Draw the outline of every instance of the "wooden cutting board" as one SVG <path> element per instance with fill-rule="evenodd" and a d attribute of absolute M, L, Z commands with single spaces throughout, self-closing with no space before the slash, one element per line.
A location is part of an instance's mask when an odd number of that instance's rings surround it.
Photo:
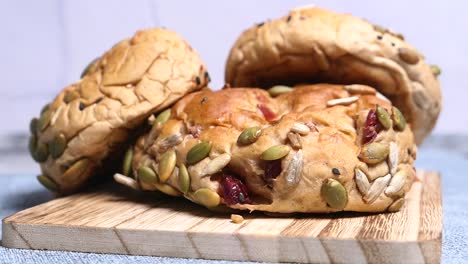
<path fill-rule="evenodd" d="M 431 172 L 419 172 L 420 182 L 415 183 L 407 196 L 406 205 L 399 213 L 375 214 L 344 213 L 328 215 L 302 215 L 284 218 L 272 218 L 259 213 L 246 214 L 244 223 L 235 224 L 230 221 L 230 215 L 216 214 L 182 199 L 176 199 L 154 194 L 142 195 L 117 186 L 104 190 L 98 190 L 57 199 L 25 210 L 3 219 L 3 246 L 14 248 L 58 250 L 89 252 L 213 259 L 278 262 L 347 263 L 436 263 L 441 261 L 442 213 L 439 175 Z"/>

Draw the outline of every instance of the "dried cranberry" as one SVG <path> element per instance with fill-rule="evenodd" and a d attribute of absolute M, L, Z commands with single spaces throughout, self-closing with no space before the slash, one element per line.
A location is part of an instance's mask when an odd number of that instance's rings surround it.
<path fill-rule="evenodd" d="M 282 170 L 281 163 L 281 159 L 277 159 L 279 160 L 267 161 L 265 167 L 265 172 L 263 178 L 264 179 L 266 183 L 271 184 L 276 177 L 280 174 Z"/>
<path fill-rule="evenodd" d="M 275 119 L 276 119 L 276 114 L 272 112 L 272 110 L 266 106 L 262 104 L 258 104 L 257 107 L 262 113 L 267 121 L 271 121 Z"/>
<path fill-rule="evenodd" d="M 239 179 L 231 175 L 224 174 L 221 183 L 222 188 L 223 196 L 225 203 L 229 205 L 240 204 L 248 204 L 252 202 L 249 196 L 247 188 L 243 182 Z"/>
<path fill-rule="evenodd" d="M 363 144 L 364 144 L 368 143 L 374 140 L 379 132 L 382 130 L 382 126 L 378 120 L 377 114 L 375 109 L 371 109 L 368 114 L 365 123 L 363 131 L 363 140 L 362 138 Z"/>

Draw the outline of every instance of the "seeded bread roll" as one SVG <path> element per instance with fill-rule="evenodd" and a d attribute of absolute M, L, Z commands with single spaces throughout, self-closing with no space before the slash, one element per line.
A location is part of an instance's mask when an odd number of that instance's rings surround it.
<path fill-rule="evenodd" d="M 429 134 L 435 124 L 441 109 L 441 97 L 440 84 L 436 78 L 441 69 L 434 65 L 430 66 L 424 61 L 424 57 L 414 48 L 404 41 L 403 36 L 347 14 L 339 14 L 324 9 L 307 7 L 293 10 L 286 16 L 254 26 L 241 34 L 232 48 L 227 61 L 225 76 L 226 82 L 235 87 L 258 87 L 267 88 L 273 85 L 281 84 L 290 85 L 304 83 L 315 83 L 364 84 L 372 86 L 385 95 L 401 110 L 411 124 L 418 144 Z"/>
<path fill-rule="evenodd" d="M 79 81 L 67 87 L 49 104 L 42 111 L 39 119 L 34 118 L 31 123 L 31 137 L 29 147 L 33 158 L 40 163 L 42 175 L 38 176 L 39 181 L 48 188 L 61 193 L 69 193 L 78 189 L 103 166 L 104 161 L 116 156 L 124 143 L 137 126 L 141 125 L 152 113 L 165 109 L 187 93 L 198 90 L 207 85 L 209 78 L 204 64 L 197 53 L 177 34 L 171 31 L 159 28 L 139 31 L 132 37 L 118 43 L 101 57 L 92 62 L 85 70 Z"/>
<path fill-rule="evenodd" d="M 416 152 L 412 133 L 403 116 L 390 102 L 377 97 L 373 88 L 366 86 L 358 86 L 351 90 L 341 85 L 322 84 L 270 90 L 270 95 L 266 90 L 251 88 L 226 89 L 219 91 L 203 91 L 187 95 L 168 111 L 161 114 L 149 132 L 138 140 L 133 150 L 127 153 L 126 161 L 133 160 L 122 174 L 113 175 L 117 181 L 136 189 L 157 190 L 173 196 L 181 196 L 212 209 L 223 207 L 245 210 L 257 210 L 276 213 L 353 211 L 372 212 L 394 211 L 399 209 L 403 203 L 405 194 L 409 189 L 414 177 L 413 164 Z"/>

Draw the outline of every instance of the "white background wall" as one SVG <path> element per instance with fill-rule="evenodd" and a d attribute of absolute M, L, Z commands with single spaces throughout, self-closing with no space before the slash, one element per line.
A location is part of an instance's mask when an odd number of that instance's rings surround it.
<path fill-rule="evenodd" d="M 285 1 L 277 0 L 256 0 L 219 1 L 211 0 L 184 1 L 178 0 L 156 1 L 147 0 L 137 1 L 126 0 L 74 1 L 48 0 L 34 1 L 18 0 L 12 1 L 0 0 L 0 76 L 1 80 L 0 113 L 0 134 L 26 132 L 30 117 L 37 115 L 42 105 L 49 101 L 64 86 L 78 79 L 83 68 L 89 61 L 109 48 L 117 41 L 133 34 L 137 29 L 163 25 L 180 33 L 197 50 L 208 65 L 213 81 L 211 88 L 219 88 L 223 83 L 224 63 L 230 47 L 241 31 L 255 23 L 284 15 L 290 8 L 311 3 L 310 1 L 294 0 Z M 468 1 L 407 1 L 403 0 L 381 1 L 362 1 L 315 0 L 314 4 L 341 12 L 348 12 L 403 33 L 408 41 L 425 54 L 429 63 L 438 63 L 443 70 L 441 78 L 443 86 L 444 108 L 436 132 L 468 132 L 467 100 L 468 96 Z"/>

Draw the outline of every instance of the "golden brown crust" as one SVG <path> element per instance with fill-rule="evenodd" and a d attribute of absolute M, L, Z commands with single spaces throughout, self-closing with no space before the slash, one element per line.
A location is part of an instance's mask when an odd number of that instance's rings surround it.
<path fill-rule="evenodd" d="M 272 85 L 281 84 L 291 85 L 299 83 L 317 83 L 366 84 L 374 87 L 391 99 L 394 104 L 399 107 L 411 123 L 418 145 L 428 135 L 434 126 L 441 109 L 441 99 L 440 84 L 420 53 L 402 39 L 401 35 L 390 32 L 361 19 L 345 14 L 340 14 L 318 8 L 305 8 L 291 11 L 288 15 L 253 27 L 242 33 L 232 48 L 227 60 L 225 78 L 234 87 L 260 87 L 267 88 Z"/>
<path fill-rule="evenodd" d="M 48 106 L 47 110 L 41 115 L 43 127 L 33 131 L 33 137 L 36 142 L 36 147 L 32 147 L 33 157 L 38 145 L 49 146 L 49 154 L 39 159 L 35 157 L 41 164 L 42 173 L 50 178 L 56 183 L 58 191 L 66 193 L 76 190 L 101 167 L 104 159 L 118 151 L 133 130 L 144 122 L 150 114 L 163 110 L 187 93 L 204 88 L 209 81 L 205 66 L 195 51 L 177 34 L 171 31 L 159 28 L 139 31 L 131 38 L 121 41 L 88 67 L 81 80 L 65 88 Z M 60 136 L 64 142 L 53 141 Z M 80 159 L 82 162 L 73 167 Z M 50 152 L 56 152 L 55 158 Z"/>
<path fill-rule="evenodd" d="M 374 94 L 369 94 L 373 89 L 365 86 L 366 94 L 348 92 L 346 86 L 322 84 L 296 87 L 290 92 L 273 98 L 264 90 L 252 88 L 227 89 L 215 92 L 203 91 L 189 94 L 172 107 L 171 116 L 166 123 L 156 123 L 148 134 L 140 138 L 134 148 L 133 175 L 142 190 L 159 190 L 172 195 L 183 195 L 188 199 L 209 207 L 218 205 L 238 209 L 286 213 L 295 212 L 325 212 L 342 211 L 382 212 L 409 189 L 413 174 L 412 170 L 416 149 L 409 125 L 400 131 L 393 120 L 386 119 L 390 124 L 389 129 L 379 129 L 376 138 L 363 143 L 363 130 L 370 109 L 375 110 L 378 104 L 388 114 L 393 112 L 390 102 L 380 99 Z M 345 187 L 347 200 L 346 204 L 327 202 L 322 187 L 330 178 Z M 226 192 L 226 177 L 240 178 L 249 191 L 240 198 L 231 199 Z M 387 152 L 391 143 L 391 153 L 377 161 L 368 161 L 376 152 L 363 157 L 360 150 L 374 146 L 385 146 Z M 211 150 L 198 161 L 189 163 L 188 153 L 201 142 L 209 142 Z M 363 172 L 370 186 L 377 182 L 372 190 L 373 196 L 366 190 L 357 190 L 356 168 Z M 261 128 L 261 133 L 253 141 L 237 142 L 243 130 L 253 127 Z M 276 161 L 265 161 L 273 156 L 277 155 L 278 151 L 265 154 L 265 149 L 282 144 L 290 152 Z M 180 184 L 184 176 L 181 172 L 182 163 L 187 167 L 190 183 L 188 191 Z M 398 172 L 400 181 L 392 192 L 387 196 L 384 191 Z M 154 181 L 148 180 L 148 176 L 140 171 L 145 166 L 157 176 Z M 161 173 L 161 167 L 173 173 L 163 182 L 157 175 Z M 281 165 L 279 173 L 276 177 L 265 170 L 271 167 Z M 174 150 L 176 155 L 176 163 L 169 163 L 165 157 Z M 298 140 L 300 144 L 294 144 L 293 140 Z"/>

